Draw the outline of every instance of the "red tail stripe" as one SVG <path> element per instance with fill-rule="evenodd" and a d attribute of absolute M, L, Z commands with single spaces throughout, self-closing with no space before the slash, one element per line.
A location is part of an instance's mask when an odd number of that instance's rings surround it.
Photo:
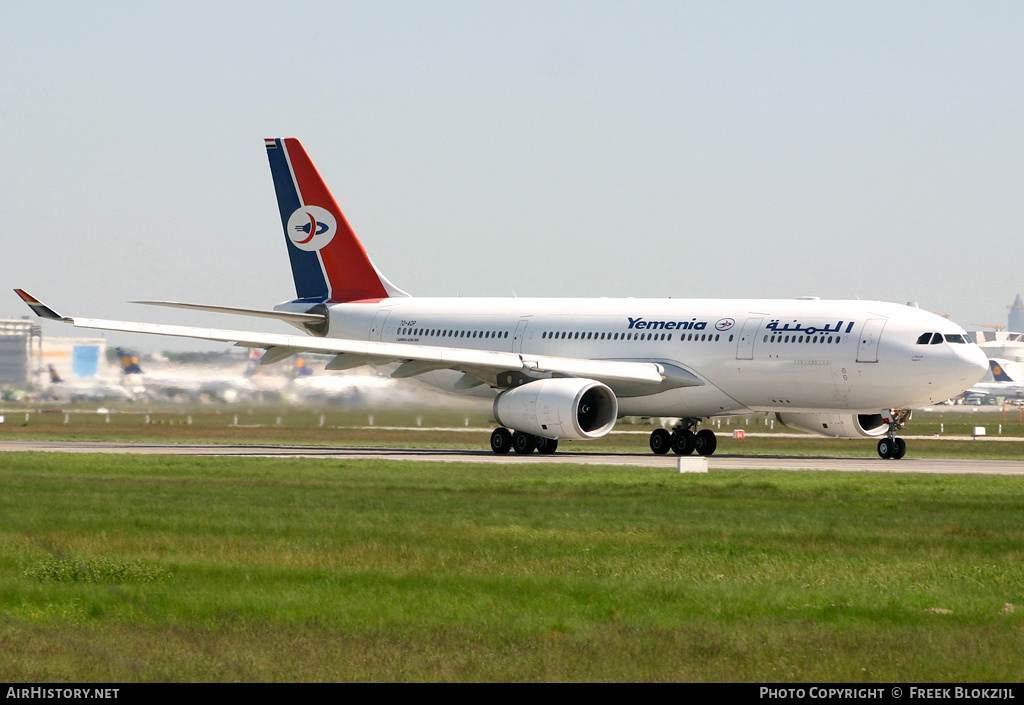
<path fill-rule="evenodd" d="M 329 281 L 332 301 L 376 300 L 387 298 L 388 294 L 360 241 L 318 171 L 297 139 L 289 138 L 285 140 L 292 167 L 304 204 L 322 207 L 331 212 L 336 219 L 338 231 L 330 243 L 319 252 Z"/>

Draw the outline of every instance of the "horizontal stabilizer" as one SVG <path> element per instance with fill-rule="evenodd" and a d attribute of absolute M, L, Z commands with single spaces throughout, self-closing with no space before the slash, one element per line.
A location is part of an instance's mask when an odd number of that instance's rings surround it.
<path fill-rule="evenodd" d="M 232 307 L 196 304 L 168 301 L 134 301 L 129 303 L 220 313 L 275 319 L 298 324 L 318 324 L 326 321 L 326 315 L 317 313 L 302 313 L 271 310 Z"/>

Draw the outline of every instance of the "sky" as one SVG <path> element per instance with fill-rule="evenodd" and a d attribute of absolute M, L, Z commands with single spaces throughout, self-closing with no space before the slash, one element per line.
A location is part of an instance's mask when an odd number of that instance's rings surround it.
<path fill-rule="evenodd" d="M 126 302 L 154 298 L 264 309 L 295 296 L 263 141 L 266 137 L 300 138 L 377 266 L 394 284 L 416 296 L 823 297 L 914 301 L 961 324 L 1007 324 L 1008 306 L 1024 287 L 1024 5 L 1018 2 L 556 1 L 108 2 L 6 3 L 0 33 L 0 119 L 9 140 L 0 153 L 0 283 L 6 284 L 0 318 L 30 313 L 10 289 L 24 288 L 64 315 L 289 332 L 283 323 L 151 308 Z M 217 349 L 212 343 L 110 333 L 107 340 L 143 351 Z M 44 335 L 96 335 L 47 321 Z"/>

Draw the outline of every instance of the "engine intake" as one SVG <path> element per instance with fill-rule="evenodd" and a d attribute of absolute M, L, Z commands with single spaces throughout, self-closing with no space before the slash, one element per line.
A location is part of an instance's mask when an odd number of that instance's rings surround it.
<path fill-rule="evenodd" d="M 880 413 L 871 414 L 803 413 L 776 413 L 776 417 L 785 427 L 825 436 L 845 438 L 878 437 L 886 434 L 889 426 Z"/>
<path fill-rule="evenodd" d="M 493 409 L 496 420 L 505 427 L 550 439 L 588 440 L 604 436 L 614 427 L 617 417 L 617 400 L 611 389 L 602 383 L 591 380 L 575 378 L 554 378 L 531 382 L 503 392 L 494 401 Z"/>

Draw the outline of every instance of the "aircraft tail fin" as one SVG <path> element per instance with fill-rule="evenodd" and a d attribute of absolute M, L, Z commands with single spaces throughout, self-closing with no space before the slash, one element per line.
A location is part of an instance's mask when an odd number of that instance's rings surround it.
<path fill-rule="evenodd" d="M 990 359 L 989 362 L 991 372 L 995 381 L 1000 382 L 1013 382 L 1014 380 L 1008 375 L 1000 362 L 994 359 Z"/>
<path fill-rule="evenodd" d="M 292 371 L 292 378 L 303 377 L 312 375 L 312 370 L 309 366 L 304 356 L 300 355 L 296 355 Z"/>
<path fill-rule="evenodd" d="M 127 375 L 132 374 L 141 374 L 142 372 L 139 362 L 138 355 L 123 348 L 117 348 L 116 351 L 119 357 L 123 374 Z"/>
<path fill-rule="evenodd" d="M 324 181 L 299 141 L 293 138 L 277 138 L 265 140 L 298 299 L 311 302 L 344 302 L 375 301 L 408 294 L 392 284 L 373 264 Z"/>

